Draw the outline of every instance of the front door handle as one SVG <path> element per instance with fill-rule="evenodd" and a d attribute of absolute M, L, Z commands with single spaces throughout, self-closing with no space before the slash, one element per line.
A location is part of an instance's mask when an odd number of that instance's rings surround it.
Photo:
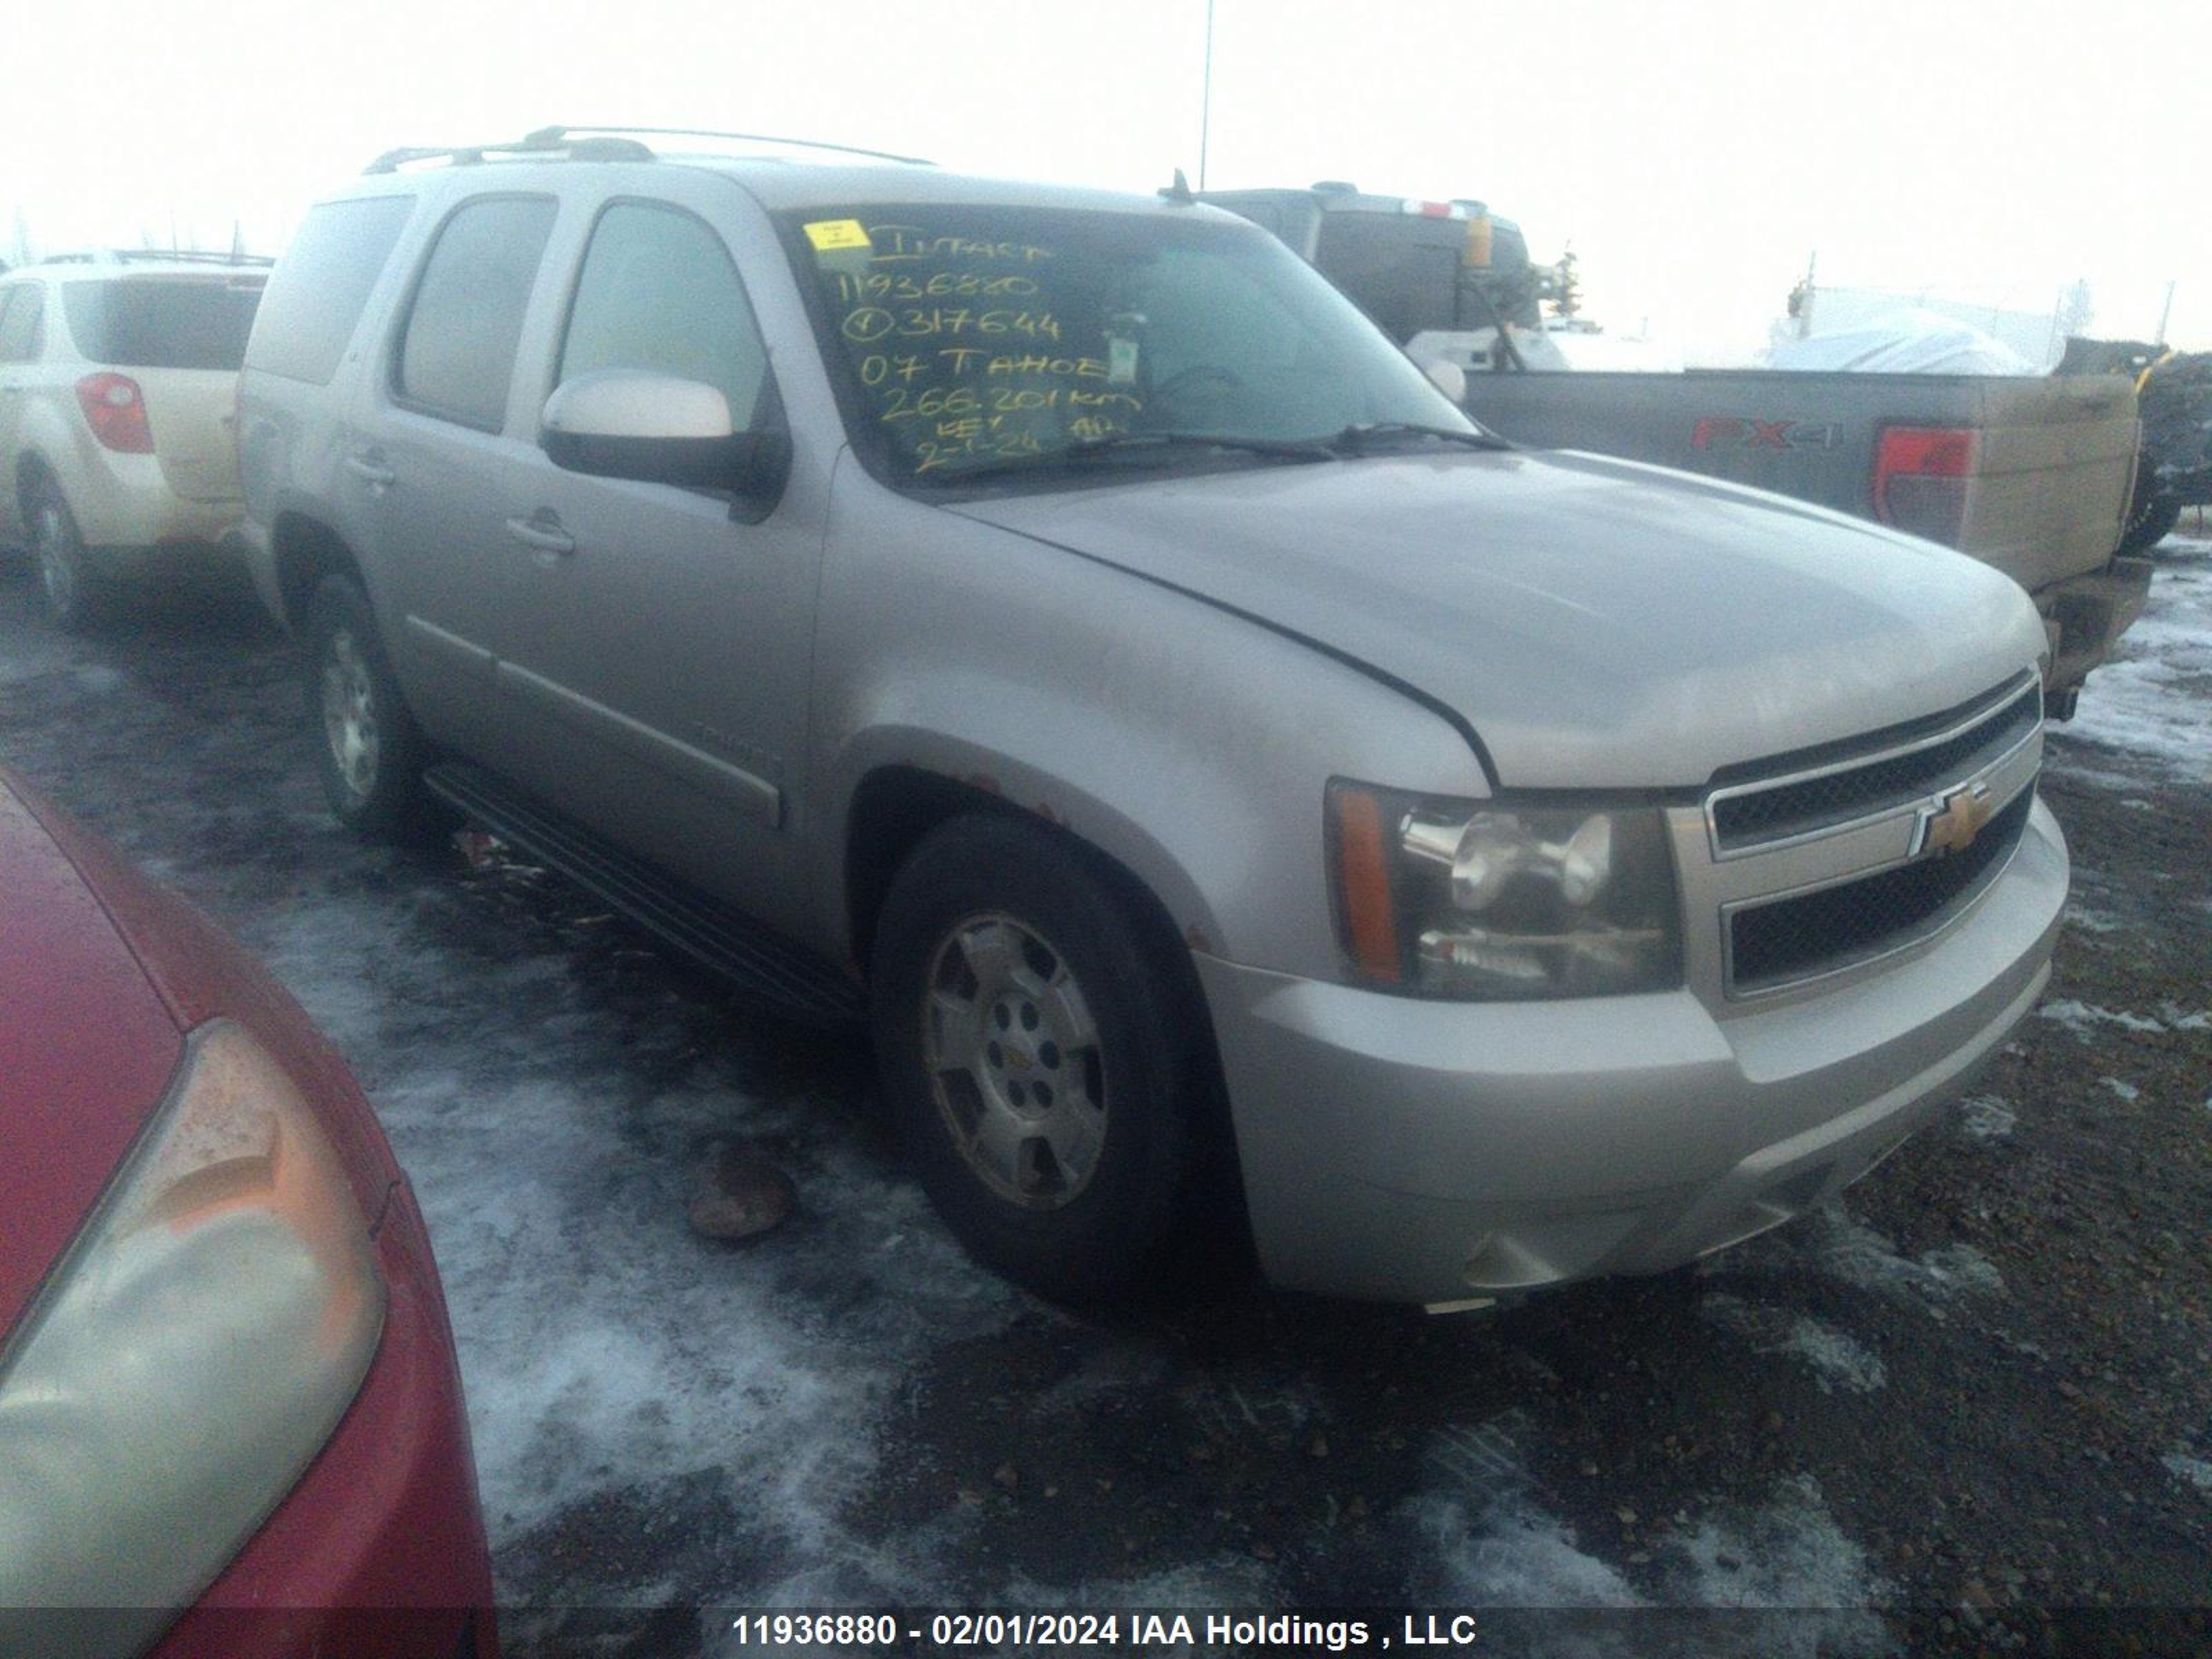
<path fill-rule="evenodd" d="M 349 471 L 374 488 L 380 489 L 388 488 L 396 483 L 397 476 L 392 470 L 376 462 L 361 456 L 349 456 L 344 464 Z"/>
<path fill-rule="evenodd" d="M 506 528 L 512 539 L 539 554 L 562 556 L 572 554 L 577 546 L 574 538 L 559 527 L 557 521 L 548 517 L 510 518 L 506 520 Z"/>

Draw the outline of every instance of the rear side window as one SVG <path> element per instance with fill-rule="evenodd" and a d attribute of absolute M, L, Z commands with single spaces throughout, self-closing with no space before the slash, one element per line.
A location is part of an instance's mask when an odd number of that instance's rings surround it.
<path fill-rule="evenodd" d="M 123 280 L 71 282 L 62 284 L 62 307 L 78 353 L 89 362 L 121 368 L 236 371 L 241 365 L 262 291 L 262 279 L 140 278 Z"/>
<path fill-rule="evenodd" d="M 738 430 L 752 426 L 766 374 L 766 352 L 740 280 L 720 240 L 706 224 L 682 210 L 626 202 L 609 208 L 595 228 L 576 291 L 562 355 L 560 380 L 611 368 L 649 370 L 714 386 L 723 392 Z"/>
<path fill-rule="evenodd" d="M 34 361 L 40 352 L 43 301 L 42 290 L 36 283 L 26 283 L 4 291 L 4 309 L 0 309 L 0 362 L 22 362 Z"/>
<path fill-rule="evenodd" d="M 445 222 L 422 270 L 406 322 L 395 374 L 395 389 L 402 398 L 431 412 L 491 430 L 501 426 L 525 314 L 556 214 L 556 204 L 543 198 L 490 198 L 466 204 Z"/>
<path fill-rule="evenodd" d="M 324 204 L 311 210 L 270 276 L 246 355 L 246 368 L 315 385 L 327 384 L 334 374 L 366 301 L 413 209 L 411 197 L 380 197 Z"/>

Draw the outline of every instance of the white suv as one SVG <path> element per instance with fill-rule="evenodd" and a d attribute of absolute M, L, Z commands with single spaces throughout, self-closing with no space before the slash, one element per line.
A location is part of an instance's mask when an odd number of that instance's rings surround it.
<path fill-rule="evenodd" d="M 60 258 L 0 277 L 0 460 L 8 469 L 0 495 L 0 540 L 29 543 L 58 620 L 72 629 L 95 621 L 116 587 L 171 568 L 187 571 L 205 565 L 242 512 L 233 432 L 237 374 L 266 276 L 265 260 L 95 253 Z"/>

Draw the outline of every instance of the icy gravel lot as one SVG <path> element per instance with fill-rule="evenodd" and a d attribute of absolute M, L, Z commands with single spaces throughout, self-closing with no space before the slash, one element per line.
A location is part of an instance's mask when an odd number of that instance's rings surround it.
<path fill-rule="evenodd" d="M 1073 1321 L 969 1267 L 902 1176 L 872 1110 L 865 1055 L 753 1018 L 574 891 L 515 863 L 363 848 L 330 826 L 311 776 L 292 654 L 240 599 L 194 602 L 75 643 L 53 634 L 19 570 L 0 580 L 0 756 L 244 937 L 349 1056 L 421 1193 L 451 1297 L 513 1653 L 661 1654 L 701 1650 L 699 1604 L 1483 1605 L 1492 1651 L 1853 1655 L 1897 1651 L 2183 1652 L 2212 1643 L 2212 540 L 2171 540 L 2147 617 L 2054 739 L 2045 785 L 2077 861 L 2073 918 L 2046 1005 L 1952 1115 L 1834 1207 L 1684 1276 L 1573 1289 L 1486 1321 L 1315 1303 L 1237 1284 L 1110 1328 Z M 766 1150 L 795 1176 L 800 1212 L 779 1234 L 738 1249 L 695 1239 L 684 1218 L 694 1170 L 726 1141 Z"/>

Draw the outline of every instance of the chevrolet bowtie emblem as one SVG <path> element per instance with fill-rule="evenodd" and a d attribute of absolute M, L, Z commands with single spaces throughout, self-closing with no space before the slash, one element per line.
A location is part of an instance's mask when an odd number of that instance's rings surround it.
<path fill-rule="evenodd" d="M 1922 809 L 1917 853 L 1950 853 L 1962 851 L 1969 847 L 1992 815 L 1988 786 L 1977 782 L 1945 797 L 1936 807 Z"/>

